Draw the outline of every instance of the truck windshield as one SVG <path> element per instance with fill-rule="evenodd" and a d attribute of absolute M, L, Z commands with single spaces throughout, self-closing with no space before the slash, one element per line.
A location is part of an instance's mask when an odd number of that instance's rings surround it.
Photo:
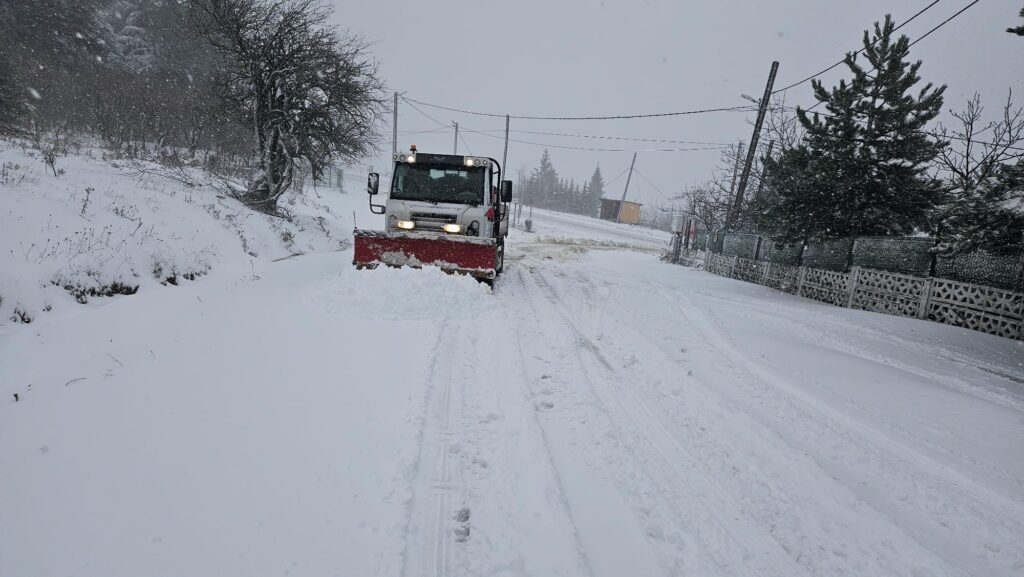
<path fill-rule="evenodd" d="M 396 167 L 392 183 L 391 198 L 398 200 L 419 200 L 431 202 L 442 202 L 479 205 L 483 202 L 487 169 L 406 164 L 400 164 Z"/>

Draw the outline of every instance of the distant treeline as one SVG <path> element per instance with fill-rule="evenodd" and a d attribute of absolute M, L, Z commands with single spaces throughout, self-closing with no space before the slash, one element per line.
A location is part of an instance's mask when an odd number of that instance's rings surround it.
<path fill-rule="evenodd" d="M 600 205 L 600 200 L 604 193 L 604 180 L 599 166 L 596 167 L 589 181 L 585 182 L 581 185 L 574 180 L 561 177 L 553 165 L 548 151 L 544 150 L 540 159 L 539 166 L 526 175 L 521 176 L 518 189 L 520 198 L 524 204 L 552 210 L 597 217 Z"/>

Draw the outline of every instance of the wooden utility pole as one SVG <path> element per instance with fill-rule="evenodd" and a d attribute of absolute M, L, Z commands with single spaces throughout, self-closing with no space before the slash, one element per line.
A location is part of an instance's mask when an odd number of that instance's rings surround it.
<path fill-rule="evenodd" d="M 726 210 L 725 221 L 722 229 L 727 230 L 732 219 L 733 211 L 733 200 L 735 196 L 737 180 L 739 175 L 740 160 L 743 156 L 744 144 L 741 139 L 737 148 L 733 174 L 729 191 L 728 197 L 726 201 Z"/>
<path fill-rule="evenodd" d="M 727 223 L 727 230 L 732 228 L 740 212 L 745 191 L 756 152 L 760 134 L 770 99 L 779 64 L 779 61 L 773 61 L 771 67 L 769 76 L 763 96 L 759 103 L 759 111 L 755 124 L 752 137 L 743 171 L 736 194 L 730 222 Z"/>
<path fill-rule="evenodd" d="M 729 192 L 730 196 L 730 200 L 733 198 L 736 191 L 736 185 L 739 174 L 740 160 L 743 155 L 744 146 L 744 142 L 741 140 L 738 145 L 732 178 Z"/>
<path fill-rule="evenodd" d="M 774 145 L 774 140 L 770 140 L 767 149 L 763 163 L 762 173 L 758 183 L 758 187 L 754 196 L 755 201 L 760 199 L 767 173 L 767 160 L 771 158 Z"/>
<path fill-rule="evenodd" d="M 398 105 L 399 93 L 394 91 L 393 114 L 393 157 L 397 155 L 398 147 L 397 141 Z"/>
<path fill-rule="evenodd" d="M 619 203 L 616 219 L 616 223 L 619 223 L 620 221 L 622 209 L 624 203 L 627 195 L 632 173 L 635 165 L 635 161 L 638 153 L 634 153 L 631 163 L 629 172 L 620 204 Z"/>
<path fill-rule="evenodd" d="M 454 130 L 454 139 L 453 154 L 457 155 L 458 143 L 458 130 L 459 132 L 458 122 L 453 122 Z"/>
<path fill-rule="evenodd" d="M 505 131 L 505 137 L 503 157 L 502 161 L 501 170 L 503 171 L 501 175 L 502 180 L 511 180 L 510 176 L 506 176 L 507 170 L 506 164 L 507 160 L 508 147 L 509 141 L 509 130 L 510 116 L 506 114 Z"/>

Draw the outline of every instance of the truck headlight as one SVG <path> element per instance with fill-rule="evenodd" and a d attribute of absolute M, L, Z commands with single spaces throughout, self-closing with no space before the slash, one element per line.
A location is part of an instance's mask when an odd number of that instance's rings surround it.
<path fill-rule="evenodd" d="M 401 229 L 410 230 L 415 229 L 415 222 L 410 220 L 399 220 L 397 223 L 397 227 Z"/>
<path fill-rule="evenodd" d="M 443 229 L 446 233 L 457 234 L 462 231 L 462 226 L 458 224 L 444 224 Z"/>

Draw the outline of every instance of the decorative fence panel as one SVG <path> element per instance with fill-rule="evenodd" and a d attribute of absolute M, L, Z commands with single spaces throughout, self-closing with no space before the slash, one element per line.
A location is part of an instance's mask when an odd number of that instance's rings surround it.
<path fill-rule="evenodd" d="M 930 283 L 929 279 L 877 270 L 856 269 L 856 282 L 849 308 L 853 308 L 901 316 L 922 317 L 924 309 L 922 302 L 926 299 Z"/>
<path fill-rule="evenodd" d="M 729 257 L 718 254 L 707 252 L 706 259 L 705 270 L 712 273 L 722 276 L 731 277 L 732 265 L 734 261 L 734 257 Z"/>
<path fill-rule="evenodd" d="M 796 295 L 840 306 L 901 316 L 921 318 L 1010 338 L 1024 340 L 1024 293 L 942 279 L 924 278 L 877 270 L 854 268 L 850 274 L 806 267 L 799 267 L 722 255 L 709 252 L 704 255 L 705 270 L 715 274 L 764 285 Z"/>
<path fill-rule="evenodd" d="M 850 280 L 851 274 L 819 269 L 805 268 L 802 281 L 800 283 L 798 295 L 838 306 L 846 306 L 850 298 Z"/>
<path fill-rule="evenodd" d="M 797 293 L 798 284 L 800 273 L 800 267 L 769 263 L 767 272 L 765 276 L 763 284 L 775 289 L 792 294 Z"/>
<path fill-rule="evenodd" d="M 1024 339 L 1024 294 L 1005 290 L 941 279 L 934 279 L 932 286 L 926 313 L 927 319 L 1010 338 Z"/>
<path fill-rule="evenodd" d="M 766 269 L 770 263 L 740 258 L 737 261 L 732 276 L 737 279 L 755 283 L 762 284 L 765 276 Z"/>

